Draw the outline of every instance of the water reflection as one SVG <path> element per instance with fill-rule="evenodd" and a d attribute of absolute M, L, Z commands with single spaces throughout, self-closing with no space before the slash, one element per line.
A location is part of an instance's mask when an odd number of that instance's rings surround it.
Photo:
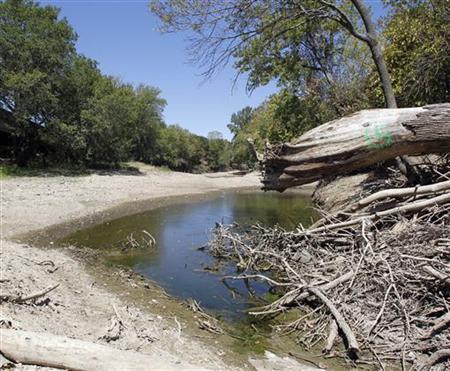
<path fill-rule="evenodd" d="M 309 224 L 313 213 L 309 199 L 297 194 L 282 194 L 255 192 L 247 193 L 227 193 L 215 199 L 189 204 L 170 206 L 123 218 L 75 233 L 64 241 L 79 245 L 108 250 L 108 259 L 114 262 L 130 266 L 136 271 L 156 281 L 171 294 L 182 299 L 194 298 L 205 308 L 215 312 L 228 319 L 243 318 L 245 309 L 255 305 L 252 295 L 263 296 L 268 289 L 264 284 L 254 283 L 250 286 L 241 281 L 223 283 L 220 279 L 222 275 L 235 274 L 234 266 L 230 264 L 221 267 L 220 273 L 204 270 L 217 264 L 211 256 L 197 249 L 206 244 L 216 222 L 229 223 L 236 222 L 243 226 L 250 225 L 257 222 L 270 227 L 277 223 L 287 229 L 293 229 L 298 223 Z M 136 251 L 128 253 L 117 253 L 130 234 L 138 238 L 143 230 L 150 232 L 156 240 L 156 248 Z"/>

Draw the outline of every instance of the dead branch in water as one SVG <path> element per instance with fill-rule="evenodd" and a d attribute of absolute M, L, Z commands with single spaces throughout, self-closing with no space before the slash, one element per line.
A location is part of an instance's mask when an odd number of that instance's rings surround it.
<path fill-rule="evenodd" d="M 122 242 L 122 246 L 121 247 L 122 251 L 126 251 L 134 249 L 138 249 L 151 248 L 156 246 L 156 241 L 154 237 L 147 231 L 145 230 L 141 230 L 142 234 L 139 239 L 139 237 L 135 238 L 134 233 L 132 233 L 126 237 L 125 241 Z"/>
<path fill-rule="evenodd" d="M 420 198 L 408 192 L 398 192 L 397 204 L 379 212 L 364 211 L 360 214 L 342 213 L 324 221 L 320 227 L 307 230 L 300 226 L 294 231 L 286 231 L 279 227 L 267 228 L 257 225 L 245 233 L 231 226 L 218 225 L 215 231 L 215 239 L 209 244 L 209 251 L 215 256 L 236 261 L 243 273 L 225 279 L 262 280 L 279 292 L 281 297 L 272 303 L 250 312 L 255 315 L 272 316 L 298 306 L 305 313 L 293 323 L 278 326 L 286 333 L 296 333 L 298 342 L 308 349 L 320 342 L 324 342 L 324 352 L 329 352 L 340 336 L 349 353 L 364 355 L 362 361 L 384 366 L 383 362 L 413 363 L 416 368 L 445 361 L 447 348 L 450 335 L 449 319 L 450 297 L 449 283 L 450 271 L 450 193 L 440 185 L 420 190 Z M 375 202 L 383 199 L 378 196 L 371 199 Z M 271 274 L 256 274 L 267 271 Z M 364 206 L 372 206 L 372 201 Z"/>
<path fill-rule="evenodd" d="M 194 312 L 198 315 L 197 322 L 200 328 L 209 332 L 216 334 L 224 334 L 224 332 L 220 325 L 219 321 L 214 317 L 206 313 L 201 307 L 199 303 L 196 300 L 192 299 L 188 301 L 188 307 Z"/>

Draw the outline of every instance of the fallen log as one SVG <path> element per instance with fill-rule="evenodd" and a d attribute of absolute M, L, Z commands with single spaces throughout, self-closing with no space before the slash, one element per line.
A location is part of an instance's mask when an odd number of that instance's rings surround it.
<path fill-rule="evenodd" d="M 369 196 L 361 200 L 355 204 L 347 208 L 346 211 L 350 211 L 353 212 L 365 207 L 376 201 L 388 198 L 397 198 L 411 196 L 415 196 L 425 194 L 436 193 L 445 191 L 450 190 L 450 180 L 442 182 L 424 186 L 419 186 L 406 188 L 390 189 L 380 191 Z"/>
<path fill-rule="evenodd" d="M 173 370 L 180 369 L 199 370 L 189 365 L 181 364 L 170 364 L 169 361 L 155 356 L 146 355 L 132 351 L 124 351 L 98 344 L 44 333 L 39 333 L 6 329 L 1 329 L 0 353 L 9 360 L 23 364 L 74 370 L 111 371 L 138 370 Z"/>
<path fill-rule="evenodd" d="M 344 174 L 404 155 L 420 155 L 434 153 L 450 153 L 450 103 L 414 108 L 365 110 L 322 125 L 309 131 L 292 142 L 267 147 L 264 156 L 263 164 L 264 168 L 264 176 L 262 181 L 266 190 L 274 190 L 283 191 L 287 188 L 313 182 L 326 177 Z"/>

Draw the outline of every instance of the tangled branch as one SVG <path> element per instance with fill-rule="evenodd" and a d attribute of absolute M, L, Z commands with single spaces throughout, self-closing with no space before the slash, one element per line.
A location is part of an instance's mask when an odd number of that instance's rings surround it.
<path fill-rule="evenodd" d="M 324 342 L 324 352 L 330 354 L 336 348 L 338 333 L 342 336 L 347 351 L 344 355 L 335 350 L 334 354 L 376 363 L 383 369 L 385 362 L 398 362 L 405 366 L 408 362 L 418 369 L 447 360 L 450 334 L 450 261 L 450 195 L 447 182 L 412 190 L 392 190 L 367 198 L 350 209 L 357 210 L 359 214 L 343 213 L 328 216 L 314 228 L 304 229 L 301 225 L 294 231 L 287 231 L 279 227 L 269 228 L 257 225 L 247 232 L 238 231 L 235 226 L 218 225 L 215 231 L 215 239 L 210 243 L 209 250 L 215 256 L 236 261 L 243 274 L 228 279 L 262 280 L 277 290 L 281 298 L 250 313 L 259 316 L 275 316 L 294 307 L 302 309 L 302 316 L 292 323 L 278 326 L 278 330 L 288 333 L 296 333 L 298 342 L 308 349 L 320 342 Z"/>

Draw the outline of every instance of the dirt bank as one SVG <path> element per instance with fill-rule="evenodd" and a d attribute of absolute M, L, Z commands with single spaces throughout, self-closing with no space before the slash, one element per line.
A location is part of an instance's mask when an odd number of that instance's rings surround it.
<path fill-rule="evenodd" d="M 125 204 L 130 206 L 126 212 L 138 211 L 149 206 L 145 201 L 158 199 L 158 203 L 165 198 L 176 196 L 186 196 L 199 195 L 214 191 L 229 189 L 260 186 L 258 175 L 253 173 L 242 176 L 236 176 L 225 173 L 206 174 L 200 175 L 160 171 L 151 168 L 138 175 L 94 175 L 75 177 L 19 177 L 0 180 L 2 188 L 2 219 L 3 237 L 8 238 L 33 231 L 39 230 L 57 224 L 104 213 Z"/>
<path fill-rule="evenodd" d="M 145 282 L 138 285 L 123 272 L 112 270 L 103 273 L 103 277 L 113 274 L 118 286 L 128 282 L 130 286 L 136 286 L 133 295 L 140 296 L 141 305 L 135 304 L 140 300 L 130 300 L 130 292 L 123 292 L 123 286 L 114 288 L 105 285 L 101 274 L 92 275 L 83 262 L 67 251 L 33 247 L 23 241 L 32 234 L 38 237 L 49 233 L 54 225 L 67 226 L 74 223 L 91 222 L 139 211 L 149 207 L 166 203 L 169 197 L 198 197 L 209 192 L 228 189 L 259 186 L 258 175 L 233 176 L 228 174 L 199 175 L 165 172 L 150 169 L 139 175 L 93 175 L 78 177 L 28 177 L 1 179 L 1 215 L 2 219 L 0 294 L 26 295 L 59 283 L 57 288 L 34 303 L 17 304 L 1 302 L 0 325 L 5 328 L 51 333 L 105 344 L 122 349 L 133 349 L 154 357 L 155 365 L 164 365 L 164 369 L 183 369 L 190 365 L 211 369 L 231 369 L 235 368 L 225 351 L 214 345 L 214 340 L 208 340 L 209 345 L 185 331 L 187 325 L 181 317 L 173 316 L 171 311 L 166 308 L 163 295 Z M 118 340 L 109 340 L 111 321 L 118 314 L 121 318 L 123 325 Z M 43 240 L 51 241 L 51 236 L 47 236 Z"/>

